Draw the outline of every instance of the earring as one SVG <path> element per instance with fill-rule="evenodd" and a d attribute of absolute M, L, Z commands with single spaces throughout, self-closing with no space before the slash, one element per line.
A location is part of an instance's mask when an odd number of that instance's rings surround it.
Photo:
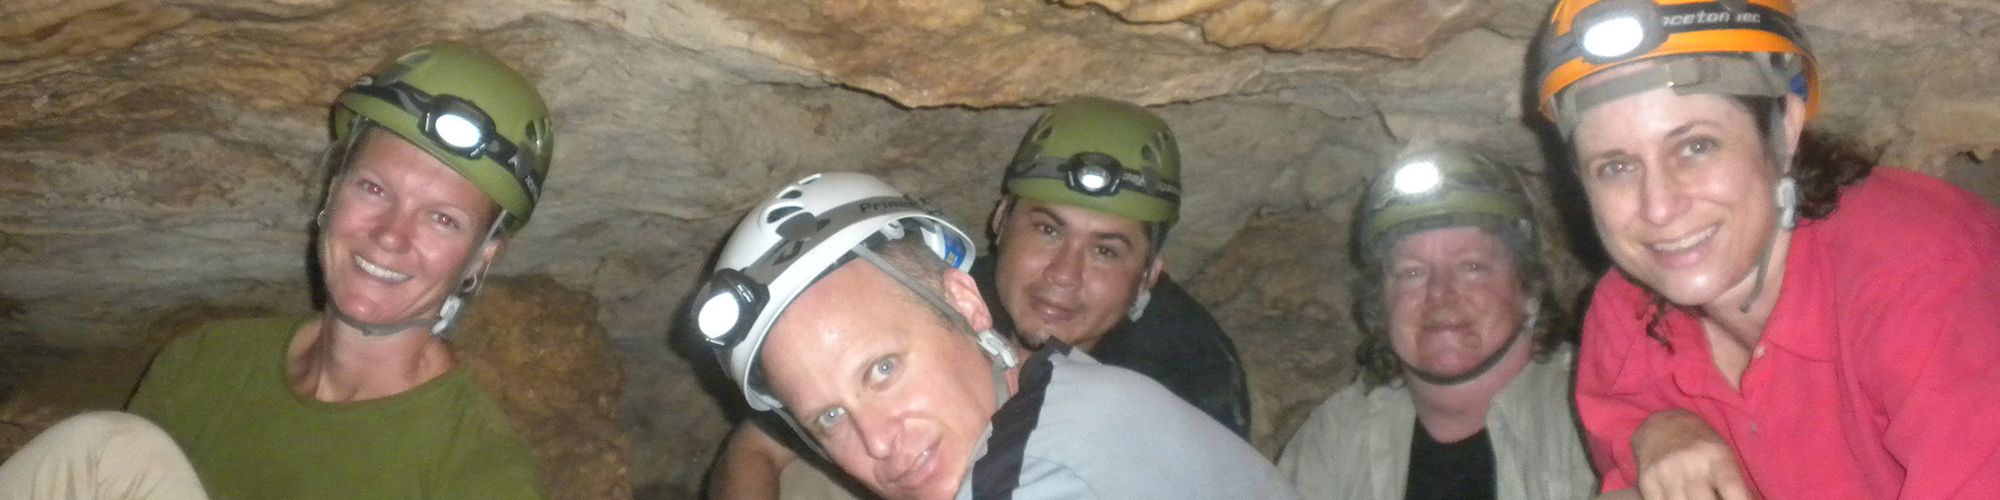
<path fill-rule="evenodd" d="M 1791 177 L 1787 176 L 1781 179 L 1774 188 L 1774 199 L 1780 211 L 1779 218 L 1779 223 L 1783 229 L 1790 230 L 1796 226 L 1797 209 L 1799 202 L 1799 195 L 1796 181 Z"/>

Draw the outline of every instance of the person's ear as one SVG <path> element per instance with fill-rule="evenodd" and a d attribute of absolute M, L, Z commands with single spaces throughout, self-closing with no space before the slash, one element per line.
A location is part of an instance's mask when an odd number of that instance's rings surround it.
<path fill-rule="evenodd" d="M 1008 218 L 1015 199 L 1013 195 L 1004 196 L 996 203 L 995 208 L 989 219 L 989 229 L 994 240 L 997 241 L 1001 235 Z"/>
<path fill-rule="evenodd" d="M 1786 95 L 1784 104 L 1785 112 L 1783 120 L 1786 154 L 1779 157 L 1788 159 L 1793 158 L 1798 154 L 1802 135 L 1805 124 L 1805 110 L 1806 104 L 1802 98 L 1795 94 Z M 1792 167 L 1787 160 L 1788 164 L 1778 166 L 1789 174 Z"/>
<path fill-rule="evenodd" d="M 953 269 L 945 272 L 943 276 L 942 288 L 945 300 L 965 319 L 973 332 L 985 331 L 993 327 L 991 312 L 980 293 L 977 283 L 970 275 L 962 271 Z"/>
<path fill-rule="evenodd" d="M 1159 254 L 1154 257 L 1145 273 L 1143 282 L 1141 284 L 1141 290 L 1149 290 L 1155 286 L 1164 272 L 1164 254 Z"/>
<path fill-rule="evenodd" d="M 483 270 L 489 269 L 505 253 L 506 245 L 506 239 L 496 239 L 483 243 L 477 255 L 479 262 L 477 262 L 477 268 Z"/>

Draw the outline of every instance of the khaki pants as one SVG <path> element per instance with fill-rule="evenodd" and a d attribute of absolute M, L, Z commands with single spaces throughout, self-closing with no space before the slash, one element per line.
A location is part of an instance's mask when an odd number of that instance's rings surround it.
<path fill-rule="evenodd" d="M 187 458 L 164 431 L 144 418 L 122 412 L 91 412 L 65 419 L 36 437 L 0 466 L 0 500 L 29 499 L 203 499 L 207 498 Z"/>

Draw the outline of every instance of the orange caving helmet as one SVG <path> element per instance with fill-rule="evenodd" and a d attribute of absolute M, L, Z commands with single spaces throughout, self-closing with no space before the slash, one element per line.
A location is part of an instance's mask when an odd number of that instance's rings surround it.
<path fill-rule="evenodd" d="M 1777 97 L 1797 93 L 1805 103 L 1807 120 L 1816 115 L 1819 99 L 1818 78 L 1813 57 L 1795 17 L 1791 0 L 1560 0 L 1545 28 L 1536 64 L 1539 77 L 1538 101 L 1541 113 L 1556 124 L 1566 137 L 1573 131 L 1577 117 L 1588 108 L 1627 95 L 1663 87 L 1675 88 L 1680 94 L 1705 93 Z M 1630 63 L 1657 59 L 1657 64 L 1578 89 L 1575 84 L 1587 78 Z M 1698 54 L 1730 55 L 1735 57 L 1703 58 L 1667 57 Z"/>

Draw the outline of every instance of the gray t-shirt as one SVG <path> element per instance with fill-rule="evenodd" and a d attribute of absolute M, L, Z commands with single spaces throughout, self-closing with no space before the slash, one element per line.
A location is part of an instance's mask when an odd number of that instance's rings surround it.
<path fill-rule="evenodd" d="M 1086 355 L 1054 341 L 1026 361 L 1019 374 L 1018 392 L 1004 404 L 987 428 L 987 438 L 975 456 L 975 466 L 958 493 L 958 499 L 1061 499 L 1084 498 L 1127 499 L 1294 499 L 1298 497 L 1270 462 L 1229 430 L 1145 376 L 1129 370 L 1100 364 Z"/>

